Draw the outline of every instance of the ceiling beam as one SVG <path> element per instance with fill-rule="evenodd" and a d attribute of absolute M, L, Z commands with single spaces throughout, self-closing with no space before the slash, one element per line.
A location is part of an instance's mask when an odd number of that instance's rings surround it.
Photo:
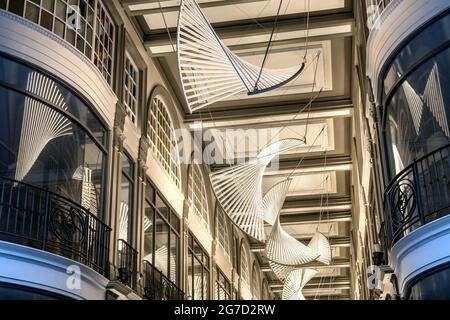
<path fill-rule="evenodd" d="M 328 238 L 331 247 L 346 247 L 350 245 L 351 245 L 350 237 L 330 237 L 332 238 Z M 255 243 L 250 243 L 250 250 L 253 252 L 262 252 L 264 251 L 266 246 L 264 243 L 260 243 L 254 242 Z M 309 237 L 303 237 L 301 238 L 297 238 L 297 240 L 307 242 L 308 242 L 312 239 Z"/>
<path fill-rule="evenodd" d="M 267 172 L 266 176 L 281 176 L 286 174 L 290 175 L 294 175 L 297 173 L 303 173 L 305 170 L 309 173 L 315 172 L 319 172 L 336 171 L 336 168 L 341 168 L 351 170 L 352 160 L 350 156 L 328 156 L 323 155 L 319 157 L 303 158 L 303 159 L 300 165 L 298 159 L 292 160 L 293 159 L 285 160 L 280 159 L 278 163 L 278 167 L 276 170 Z M 216 171 L 224 168 L 230 166 L 223 164 L 218 165 L 214 164 L 210 166 L 212 171 Z M 325 163 L 326 158 L 326 165 Z"/>
<path fill-rule="evenodd" d="M 251 106 L 240 104 L 232 107 L 222 108 L 214 108 L 185 115 L 185 122 L 190 124 L 191 130 L 197 121 L 201 121 L 204 129 L 211 127 L 220 129 L 220 128 L 243 127 L 251 123 L 258 123 L 259 125 L 270 124 L 276 124 L 284 126 L 302 123 L 308 118 L 308 114 L 304 113 L 299 115 L 299 110 L 309 103 L 309 99 L 305 99 L 288 104 L 282 101 L 278 103 L 263 103 Z M 351 97 L 332 97 L 330 98 L 321 98 L 314 100 L 311 104 L 311 112 L 308 119 L 350 118 L 353 114 L 353 103 Z"/>
<path fill-rule="evenodd" d="M 231 48 L 236 48 L 245 49 L 248 45 L 249 41 L 243 41 L 244 38 L 262 39 L 252 43 L 257 43 L 266 44 L 268 39 L 264 35 L 270 35 L 270 32 L 273 28 L 273 22 L 271 21 L 257 24 L 253 21 L 239 24 L 237 20 L 232 26 L 218 27 L 217 25 L 214 29 L 219 37 L 225 44 Z M 351 30 L 343 29 L 339 27 L 347 27 L 352 25 L 353 21 L 353 15 L 350 11 L 349 13 L 341 13 L 329 14 L 322 16 L 312 16 L 309 23 L 310 41 L 323 37 L 329 38 L 333 35 L 351 35 Z M 176 28 L 170 28 L 168 33 L 166 28 L 161 28 L 144 35 L 144 45 L 149 48 L 151 52 L 160 52 L 159 56 L 165 51 L 152 49 L 158 47 L 163 48 L 167 48 L 167 53 L 171 53 L 171 40 L 176 43 L 177 35 Z M 306 21 L 304 16 L 293 19 L 283 19 L 278 22 L 277 32 L 278 38 L 284 41 L 289 40 L 296 40 L 305 38 L 304 26 Z M 232 39 L 240 39 L 238 46 L 233 46 Z M 322 34 L 321 30 L 327 31 Z"/>
<path fill-rule="evenodd" d="M 288 198 L 285 202 L 282 208 L 281 213 L 293 213 L 301 211 L 307 211 L 311 208 L 316 208 L 314 207 L 320 206 L 319 210 L 324 211 L 328 209 L 325 207 L 347 206 L 351 206 L 352 202 L 350 196 L 344 196 L 336 197 L 328 196 L 325 200 L 322 195 L 315 197 L 303 197 L 299 199 Z M 323 202 L 324 206 L 321 206 L 321 202 Z"/>
<path fill-rule="evenodd" d="M 124 3 L 130 12 L 130 16 L 136 16 L 154 14 L 159 14 L 162 10 L 164 13 L 175 12 L 179 12 L 179 5 L 172 5 L 174 4 L 165 5 L 163 0 L 161 3 L 161 9 L 159 5 L 158 0 L 146 0 L 148 1 L 140 0 L 126 0 L 122 3 Z M 266 2 L 269 0 L 225 0 L 207 1 L 197 0 L 199 6 L 204 9 L 207 8 L 211 8 L 223 6 L 227 6 L 240 4 L 262 2 Z M 128 6 L 135 4 L 144 4 L 142 3 L 150 4 L 154 4 L 151 8 L 139 10 L 131 10 Z M 170 2 L 173 3 L 173 1 Z"/>
<path fill-rule="evenodd" d="M 319 212 L 315 212 L 313 213 L 307 213 L 293 214 L 281 215 L 280 220 L 281 224 L 286 226 L 287 225 L 312 224 L 321 222 L 325 222 L 323 215 Z M 351 211 L 341 211 L 337 212 L 331 212 L 326 214 L 326 222 L 348 222 L 352 221 L 352 216 Z"/>

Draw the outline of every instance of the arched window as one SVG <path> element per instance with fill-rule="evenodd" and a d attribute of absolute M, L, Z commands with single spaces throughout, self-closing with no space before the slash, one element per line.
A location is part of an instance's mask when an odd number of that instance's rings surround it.
<path fill-rule="evenodd" d="M 148 118 L 148 135 L 152 151 L 155 155 L 159 162 L 175 184 L 180 188 L 180 170 L 179 159 L 177 151 L 173 123 L 171 119 L 166 105 L 160 96 L 155 96 L 151 102 Z"/>
<path fill-rule="evenodd" d="M 256 263 L 253 265 L 252 276 L 252 292 L 253 300 L 260 300 L 261 296 L 260 279 L 260 277 Z"/>
<path fill-rule="evenodd" d="M 206 229 L 209 230 L 209 213 L 207 200 L 206 193 L 205 183 L 202 172 L 200 166 L 196 165 L 191 165 L 189 170 L 188 187 L 188 198 L 189 204 L 192 209 L 202 221 Z"/>
<path fill-rule="evenodd" d="M 267 281 L 268 280 L 264 279 L 263 283 L 262 296 L 263 294 L 262 300 L 271 300 L 270 293 Z"/>
<path fill-rule="evenodd" d="M 245 244 L 242 248 L 241 255 L 241 271 L 240 275 L 242 280 L 246 283 L 249 284 L 249 255 L 246 247 Z"/>
<path fill-rule="evenodd" d="M 230 239 L 228 225 L 228 218 L 220 207 L 218 207 L 217 212 L 216 223 L 216 227 L 217 241 L 224 251 L 226 255 L 230 258 Z"/>

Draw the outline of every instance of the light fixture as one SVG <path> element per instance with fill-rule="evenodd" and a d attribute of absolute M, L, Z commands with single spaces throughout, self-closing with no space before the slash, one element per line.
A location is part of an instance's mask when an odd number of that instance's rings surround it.
<path fill-rule="evenodd" d="M 306 268 L 307 269 L 299 269 L 291 272 L 287 278 L 285 284 L 283 288 L 282 297 L 283 300 L 306 300 L 302 293 L 304 286 L 316 275 L 318 271 L 314 269 L 310 269 Z"/>
<path fill-rule="evenodd" d="M 265 202 L 262 196 L 262 181 L 266 168 L 272 160 L 280 154 L 299 147 L 304 144 L 304 141 L 297 139 L 283 139 L 269 145 L 260 151 L 257 157 L 243 164 L 240 164 L 211 173 L 210 178 L 211 184 L 217 199 L 224 211 L 237 226 L 244 232 L 258 241 L 264 242 L 266 238 L 264 230 L 264 219 L 272 219 L 273 212 L 265 214 L 264 209 L 272 210 L 278 206 L 281 198 L 274 192 L 269 192 Z M 282 188 L 286 186 L 275 186 L 275 188 Z M 269 198 L 275 204 L 269 204 Z"/>
<path fill-rule="evenodd" d="M 301 65 L 285 70 L 274 70 L 264 69 L 264 60 L 261 67 L 255 66 L 243 60 L 226 47 L 214 30 L 195 0 L 181 0 L 177 36 L 177 54 L 179 71 L 184 93 L 191 112 L 205 107 L 234 95 L 245 91 L 250 95 L 266 92 L 282 86 L 291 81 L 301 74 L 305 68 L 306 63 L 305 56 Z M 273 29 L 266 54 L 266 58 L 270 47 L 273 35 Z"/>

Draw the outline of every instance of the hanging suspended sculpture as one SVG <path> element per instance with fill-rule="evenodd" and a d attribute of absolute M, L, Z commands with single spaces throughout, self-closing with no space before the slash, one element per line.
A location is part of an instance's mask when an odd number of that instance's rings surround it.
<path fill-rule="evenodd" d="M 83 166 L 79 166 L 74 173 L 72 177 L 75 180 L 82 181 L 81 200 L 81 206 L 96 215 L 98 212 L 98 198 L 96 189 L 94 184 L 92 181 L 92 169 Z"/>
<path fill-rule="evenodd" d="M 448 125 L 447 116 L 444 100 L 442 87 L 440 81 L 438 65 L 435 63 L 430 71 L 424 91 L 423 96 L 417 93 L 416 91 L 408 81 L 405 81 L 402 86 L 413 122 L 416 133 L 419 136 L 422 123 L 422 118 L 426 108 L 433 116 L 442 131 L 446 137 L 450 138 L 450 130 Z"/>
<path fill-rule="evenodd" d="M 277 221 L 292 180 L 293 179 L 289 178 L 278 183 L 267 192 L 263 200 L 264 206 L 265 221 L 270 225 L 274 227 L 278 223 Z M 315 260 L 327 265 L 329 265 L 331 261 L 331 248 L 327 239 L 323 234 L 316 232 L 307 247 L 312 250 L 317 258 Z M 277 257 L 274 255 L 269 256 L 269 264 L 276 275 L 280 280 L 284 282 L 288 275 L 298 267 L 298 265 L 293 265 L 281 264 L 276 262 Z M 281 251 L 284 251 L 283 256 L 293 255 L 290 258 L 285 260 L 291 261 L 295 259 L 295 255 L 299 253 L 289 252 L 288 248 L 290 244 L 281 242 L 278 247 L 281 256 Z M 298 242 L 303 249 L 304 245 L 293 238 L 289 240 Z M 304 260 L 311 262 L 312 255 Z M 272 249 L 275 245 L 273 240 L 271 243 Z M 283 228 L 278 224 L 277 228 Z M 283 230 L 286 235 L 287 233 Z"/>
<path fill-rule="evenodd" d="M 44 149 L 50 141 L 63 136 L 70 135 L 72 131 L 70 121 L 57 111 L 36 100 L 26 97 L 25 101 L 20 140 L 15 177 L 16 180 L 22 181 L 29 172 Z M 52 80 L 36 72 L 33 72 L 28 75 L 26 90 L 48 101 L 63 110 L 67 110 L 67 106 L 62 95 L 57 86 Z"/>
<path fill-rule="evenodd" d="M 264 221 L 264 202 L 262 196 L 262 181 L 266 168 L 274 158 L 284 152 L 297 148 L 305 142 L 299 139 L 284 139 L 271 144 L 262 150 L 255 159 L 250 160 L 246 163 L 233 166 L 210 174 L 211 185 L 221 206 L 225 212 L 237 226 L 251 237 L 261 242 L 265 242 Z"/>
<path fill-rule="evenodd" d="M 287 278 L 283 288 L 282 297 L 283 300 L 306 300 L 303 295 L 302 291 L 306 284 L 317 274 L 317 270 L 313 269 L 307 269 L 299 269 L 291 272 Z"/>
<path fill-rule="evenodd" d="M 119 212 L 119 239 L 121 239 L 125 241 L 128 241 L 128 231 L 129 227 L 128 220 L 129 219 L 128 215 L 129 207 L 127 203 L 122 202 L 120 203 Z"/>
<path fill-rule="evenodd" d="M 329 242 L 325 235 L 319 232 L 316 232 L 311 240 L 308 245 L 318 256 L 315 260 L 322 263 L 325 265 L 330 265 L 332 256 L 331 247 Z"/>
<path fill-rule="evenodd" d="M 264 69 L 265 58 L 262 67 L 255 66 L 243 60 L 226 47 L 214 30 L 195 0 L 181 0 L 178 25 L 177 54 L 179 71 L 183 89 L 190 111 L 193 112 L 234 95 L 246 91 L 248 95 L 260 94 L 280 87 L 288 83 L 297 77 L 303 72 L 306 63 L 304 59 L 300 67 L 295 67 L 283 70 L 276 70 Z M 271 40 L 273 35 L 272 31 Z"/>
<path fill-rule="evenodd" d="M 279 214 L 285 201 L 289 188 L 293 179 L 289 178 L 278 183 L 271 188 L 265 195 L 263 199 L 263 203 L 264 221 L 273 227 Z"/>
<path fill-rule="evenodd" d="M 319 256 L 318 252 L 312 248 L 302 243 L 287 233 L 281 226 L 279 215 L 273 227 L 266 246 L 266 255 L 269 260 L 277 264 L 287 266 L 296 267 L 315 261 Z"/>

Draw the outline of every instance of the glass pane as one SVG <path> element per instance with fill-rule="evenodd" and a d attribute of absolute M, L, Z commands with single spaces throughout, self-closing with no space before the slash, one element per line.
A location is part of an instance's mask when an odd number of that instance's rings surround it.
<path fill-rule="evenodd" d="M 179 283 L 179 239 L 177 235 L 173 232 L 171 232 L 170 243 L 170 277 L 169 277 L 174 283 L 178 285 Z"/>
<path fill-rule="evenodd" d="M 155 252 L 154 263 L 155 267 L 161 271 L 165 276 L 169 277 L 168 267 L 169 261 L 169 227 L 165 221 L 157 214 L 155 216 L 155 228 L 156 226 L 155 235 Z"/>
<path fill-rule="evenodd" d="M 387 108 L 386 131 L 386 139 L 391 167 L 391 177 L 393 177 L 414 161 L 434 151 L 440 147 L 447 145 L 450 141 L 450 116 L 448 109 L 450 102 L 450 93 L 447 89 L 450 85 L 448 61 L 450 61 L 450 48 L 443 52 L 420 67 L 406 79 L 396 92 Z"/>
<path fill-rule="evenodd" d="M 172 227 L 179 233 L 180 231 L 180 220 L 177 215 L 173 212 L 171 212 L 171 218 L 170 222 Z"/>
<path fill-rule="evenodd" d="M 39 21 L 39 7 L 36 6 L 29 3 L 26 7 L 25 18 L 35 23 L 38 23 Z"/>
<path fill-rule="evenodd" d="M 156 194 L 156 200 L 155 205 L 160 214 L 168 220 L 169 218 L 169 208 L 159 195 L 160 194 Z"/>
<path fill-rule="evenodd" d="M 145 202 L 145 213 L 143 226 L 144 234 L 144 253 L 143 260 L 147 261 L 153 264 L 153 244 L 154 222 L 154 210 L 152 206 L 147 202 Z"/>
<path fill-rule="evenodd" d="M 89 137 L 82 128 L 73 123 L 61 113 L 47 106 L 40 102 L 5 88 L 0 88 L 0 142 L 0 176 L 24 182 L 43 188 L 68 198 L 88 209 L 94 214 L 101 212 L 104 169 L 104 156 L 97 146 Z M 50 123 L 49 119 L 58 119 Z M 2 70 L 0 64 L 0 75 Z"/>
<path fill-rule="evenodd" d="M 24 6 L 24 0 L 15 0 L 11 1 L 11 0 L 9 2 L 9 11 L 13 13 L 18 15 L 23 16 Z"/>
<path fill-rule="evenodd" d="M 62 85 L 50 78 L 42 76 L 38 76 L 36 71 L 28 67 L 16 62 L 0 56 L 0 80 L 16 85 L 20 88 L 29 91 L 33 86 L 42 87 L 47 86 L 48 90 L 37 90 L 35 93 L 48 101 L 52 96 L 54 101 L 62 101 L 59 106 L 64 109 L 78 119 L 82 125 L 86 127 L 103 146 L 106 142 L 106 131 L 103 125 L 96 116 L 87 104 L 68 88 Z"/>
<path fill-rule="evenodd" d="M 194 298 L 194 278 L 193 259 L 191 252 L 189 252 L 188 255 L 188 277 L 188 281 L 187 296 L 192 298 L 193 300 Z"/>
<path fill-rule="evenodd" d="M 133 186 L 131 182 L 125 174 L 122 174 L 121 181 L 121 185 L 119 197 L 119 238 L 126 241 L 131 244 L 132 242 L 132 222 L 133 202 Z"/>
<path fill-rule="evenodd" d="M 205 269 L 203 269 L 203 298 L 204 300 L 208 300 L 209 298 L 209 272 Z"/>
<path fill-rule="evenodd" d="M 40 25 L 45 28 L 51 31 L 53 30 L 53 15 L 43 10 L 41 10 L 41 12 Z"/>
<path fill-rule="evenodd" d="M 203 282 L 202 284 L 203 279 L 202 272 L 202 268 L 201 264 L 198 260 L 194 258 L 194 299 L 197 300 L 202 300 L 203 298 Z"/>

